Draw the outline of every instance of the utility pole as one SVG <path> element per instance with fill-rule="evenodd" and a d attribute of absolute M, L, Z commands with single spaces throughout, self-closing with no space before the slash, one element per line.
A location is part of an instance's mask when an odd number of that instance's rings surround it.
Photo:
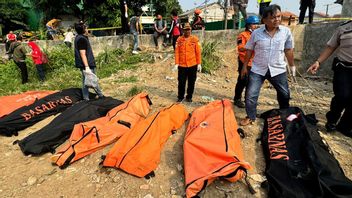
<path fill-rule="evenodd" d="M 227 13 L 228 14 L 227 10 L 228 6 L 228 0 L 224 0 L 224 28 L 226 31 L 227 27 L 227 15 L 228 17 Z"/>
<path fill-rule="evenodd" d="M 329 6 L 331 4 L 327 4 L 325 5 L 326 7 L 326 16 L 328 16 L 328 12 Z"/>

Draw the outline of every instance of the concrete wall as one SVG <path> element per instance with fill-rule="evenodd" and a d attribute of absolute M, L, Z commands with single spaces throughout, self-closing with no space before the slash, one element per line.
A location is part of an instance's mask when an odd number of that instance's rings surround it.
<path fill-rule="evenodd" d="M 343 1 L 342 14 L 341 12 L 342 17 L 352 17 L 352 0 L 345 0 Z"/>
<path fill-rule="evenodd" d="M 290 26 L 294 38 L 295 44 L 295 62 L 301 72 L 305 72 L 309 65 L 315 61 L 325 46 L 327 42 L 340 22 L 335 23 L 317 24 Z M 121 36 L 91 37 L 90 39 L 95 55 L 110 49 L 119 48 L 125 49 L 132 48 L 133 38 L 131 35 L 119 35 Z M 193 33 L 199 37 L 201 41 L 215 41 L 220 42 L 218 46 L 221 50 L 234 49 L 236 46 L 236 37 L 239 32 L 238 30 L 222 30 L 218 31 L 205 31 L 203 35 L 202 31 L 193 31 Z M 147 48 L 149 47 L 154 48 L 154 44 L 152 35 L 139 35 L 140 46 Z M 323 63 L 319 72 L 319 75 L 331 76 L 332 74 L 330 69 L 333 56 Z M 44 41 L 38 41 L 40 46 L 50 51 L 54 47 L 59 44 L 63 44 L 62 41 Z M 0 47 L 0 53 L 5 55 L 5 47 L 3 43 Z M 159 43 L 160 45 L 163 39 L 159 38 Z M 236 58 L 235 54 L 233 58 Z"/>

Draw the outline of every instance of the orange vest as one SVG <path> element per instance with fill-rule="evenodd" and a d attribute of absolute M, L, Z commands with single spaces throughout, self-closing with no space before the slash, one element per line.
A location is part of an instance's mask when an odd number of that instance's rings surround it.
<path fill-rule="evenodd" d="M 103 162 L 103 166 L 108 167 L 113 167 L 121 169 L 130 174 L 140 177 L 144 177 L 156 169 L 160 161 L 160 156 L 163 146 L 171 134 L 182 126 L 184 122 L 189 118 L 189 114 L 181 103 L 177 103 L 171 106 L 153 114 L 146 119 L 138 123 L 134 129 L 120 138 L 106 156 Z"/>
<path fill-rule="evenodd" d="M 189 38 L 185 38 L 184 36 L 181 36 L 177 39 L 175 51 L 175 64 L 177 64 L 182 67 L 191 67 L 196 65 L 201 64 L 201 48 L 200 46 L 198 37 L 191 34 Z"/>
<path fill-rule="evenodd" d="M 48 95 L 55 93 L 57 91 L 27 91 L 27 92 L 20 94 L 8 96 L 4 96 L 0 97 L 0 117 L 2 117 L 9 114 L 19 108 L 25 106 L 32 104 L 37 100 L 42 98 Z"/>
<path fill-rule="evenodd" d="M 221 177 L 232 182 L 234 182 L 244 177 L 247 169 L 252 168 L 244 159 L 239 136 L 237 131 L 238 127 L 232 107 L 233 105 L 229 100 L 225 99 L 226 100 L 217 100 L 199 108 L 193 111 L 186 133 L 184 143 L 184 161 L 185 173 L 186 195 L 188 197 L 193 197 L 198 195 L 206 186 L 210 184 L 216 179 Z"/>
<path fill-rule="evenodd" d="M 246 31 L 240 33 L 237 38 L 237 43 L 238 57 L 243 64 L 245 60 L 245 58 L 246 50 L 244 51 L 240 51 L 241 48 L 245 48 L 246 43 L 250 40 L 251 34 L 251 32 L 246 30 Z M 252 54 L 252 55 L 248 63 L 248 66 L 252 66 L 252 62 L 254 55 L 254 50 Z"/>
<path fill-rule="evenodd" d="M 62 146 L 56 154 L 51 157 L 52 162 L 56 164 L 61 168 L 65 168 L 70 164 L 116 141 L 120 137 L 134 128 L 138 122 L 145 119 L 150 110 L 151 101 L 146 93 L 140 93 L 127 102 L 116 107 L 108 112 L 106 116 L 95 120 L 75 125 L 69 141 L 66 145 Z"/>

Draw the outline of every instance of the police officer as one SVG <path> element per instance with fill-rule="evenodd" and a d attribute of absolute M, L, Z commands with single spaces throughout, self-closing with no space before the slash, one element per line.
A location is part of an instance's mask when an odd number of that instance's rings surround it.
<path fill-rule="evenodd" d="M 315 62 L 311 65 L 307 71 L 309 71 L 313 74 L 315 74 L 319 68 L 321 63 L 325 61 L 336 49 L 337 51 L 336 56 L 333 62 L 332 68 L 334 72 L 333 81 L 333 88 L 334 96 L 331 101 L 330 110 L 326 115 L 327 119 L 326 127 L 327 131 L 331 131 L 336 130 L 342 133 L 347 136 L 352 137 L 352 21 L 348 21 L 339 26 L 333 35 L 327 43 L 326 47 Z"/>

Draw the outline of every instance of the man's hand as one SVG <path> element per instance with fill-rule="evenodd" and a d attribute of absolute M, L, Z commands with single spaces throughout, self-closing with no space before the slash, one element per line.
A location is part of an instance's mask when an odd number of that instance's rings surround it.
<path fill-rule="evenodd" d="M 178 64 L 175 64 L 172 70 L 173 71 L 177 71 L 177 70 L 179 66 Z"/>
<path fill-rule="evenodd" d="M 294 78 L 296 75 L 296 66 L 290 66 L 291 74 Z"/>
<path fill-rule="evenodd" d="M 86 74 L 87 73 L 93 73 L 89 67 L 85 67 Z"/>
<path fill-rule="evenodd" d="M 307 72 L 311 72 L 311 74 L 316 74 L 317 71 L 320 66 L 320 63 L 317 61 L 316 61 L 308 68 Z"/>
<path fill-rule="evenodd" d="M 202 68 L 201 64 L 198 64 L 197 66 L 197 70 L 198 72 L 202 72 Z"/>
<path fill-rule="evenodd" d="M 128 14 L 129 13 L 125 12 L 125 18 L 128 18 Z"/>
<path fill-rule="evenodd" d="M 247 67 L 244 66 L 241 71 L 241 77 L 242 79 L 246 76 L 248 75 L 248 71 Z"/>

